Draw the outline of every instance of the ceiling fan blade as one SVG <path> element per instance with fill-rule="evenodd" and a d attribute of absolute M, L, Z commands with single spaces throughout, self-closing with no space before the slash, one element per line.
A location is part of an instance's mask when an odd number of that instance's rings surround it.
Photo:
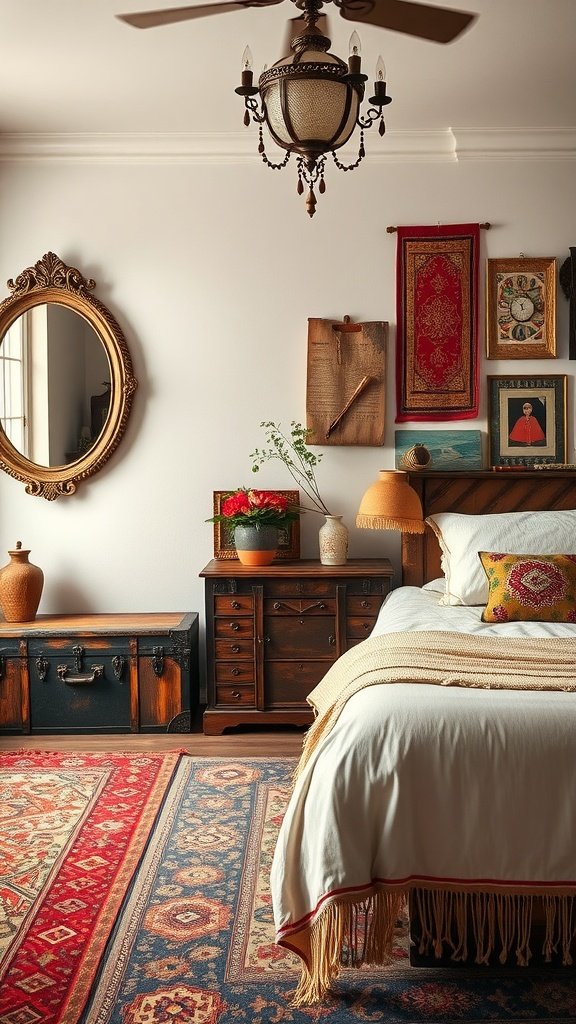
<path fill-rule="evenodd" d="M 384 28 L 441 43 L 451 42 L 465 30 L 476 18 L 475 14 L 462 11 L 412 2 L 408 0 L 341 0 L 340 13 L 345 20 L 363 22 Z"/>
<path fill-rule="evenodd" d="M 204 17 L 214 14 L 231 12 L 243 8 L 272 6 L 283 1 L 281 0 L 224 0 L 220 3 L 213 3 L 184 7 L 115 15 L 118 19 L 134 27 L 144 29 Z"/>
<path fill-rule="evenodd" d="M 302 15 L 288 20 L 283 38 L 282 51 L 282 55 L 286 55 L 290 54 L 292 41 L 296 36 L 303 34 L 306 27 L 306 20 Z M 328 18 L 324 15 L 320 15 L 317 20 L 316 27 L 320 34 L 329 37 L 329 33 Z"/>

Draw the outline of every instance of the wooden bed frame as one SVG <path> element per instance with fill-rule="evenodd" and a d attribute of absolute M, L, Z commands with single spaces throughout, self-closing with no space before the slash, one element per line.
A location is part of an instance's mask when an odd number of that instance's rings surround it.
<path fill-rule="evenodd" d="M 439 512 L 457 512 L 471 515 L 520 511 L 576 509 L 576 470 L 513 470 L 511 471 L 443 472 L 422 471 L 410 474 L 410 483 L 420 497 L 425 517 Z M 423 535 L 404 534 L 402 538 L 402 568 L 404 585 L 420 586 L 443 575 L 440 565 L 440 550 L 435 535 L 428 527 Z"/>

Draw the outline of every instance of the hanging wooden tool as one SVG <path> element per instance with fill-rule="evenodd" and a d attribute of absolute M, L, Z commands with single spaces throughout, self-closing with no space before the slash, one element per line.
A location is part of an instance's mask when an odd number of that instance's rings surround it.
<path fill-rule="evenodd" d="M 308 318 L 308 345 L 306 401 L 307 427 L 311 432 L 307 443 L 319 445 L 346 445 L 383 446 L 385 433 L 385 407 L 387 322 L 352 323 L 348 315 L 342 321 Z"/>

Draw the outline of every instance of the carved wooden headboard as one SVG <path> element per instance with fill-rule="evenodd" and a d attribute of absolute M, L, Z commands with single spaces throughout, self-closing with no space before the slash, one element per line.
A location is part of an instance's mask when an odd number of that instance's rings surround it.
<path fill-rule="evenodd" d="M 410 483 L 420 496 L 425 517 L 435 513 L 452 511 L 471 515 L 529 510 L 536 511 L 555 509 L 576 509 L 576 471 L 568 470 L 556 471 L 550 470 L 520 471 L 500 472 L 486 471 L 470 472 L 420 472 L 410 474 Z M 403 584 L 419 586 L 442 575 L 438 542 L 428 526 L 424 535 L 402 535 L 402 560 Z"/>

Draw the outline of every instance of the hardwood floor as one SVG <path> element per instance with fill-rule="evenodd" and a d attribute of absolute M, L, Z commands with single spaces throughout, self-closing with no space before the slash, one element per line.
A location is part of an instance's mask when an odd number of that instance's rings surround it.
<path fill-rule="evenodd" d="M 205 736 L 202 731 L 200 714 L 193 724 L 191 732 L 183 733 L 68 735 L 16 735 L 0 737 L 0 750 L 39 750 L 132 751 L 156 751 L 182 749 L 195 756 L 202 757 L 274 757 L 299 756 L 306 729 L 293 727 L 277 727 L 265 730 L 256 727 L 227 732 L 220 736 Z"/>

